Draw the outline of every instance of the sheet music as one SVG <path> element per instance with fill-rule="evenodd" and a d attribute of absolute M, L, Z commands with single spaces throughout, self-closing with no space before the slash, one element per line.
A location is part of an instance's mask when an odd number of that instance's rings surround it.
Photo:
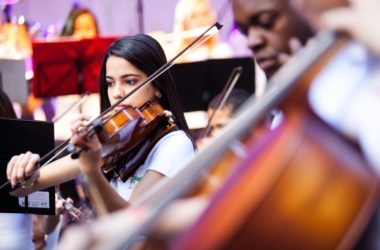
<path fill-rule="evenodd" d="M 28 207 L 31 208 L 46 208 L 46 209 L 50 208 L 49 203 L 49 192 L 45 191 L 38 191 L 28 195 Z M 19 204 L 21 207 L 25 207 L 25 197 L 19 197 L 18 202 L 19 200 Z"/>

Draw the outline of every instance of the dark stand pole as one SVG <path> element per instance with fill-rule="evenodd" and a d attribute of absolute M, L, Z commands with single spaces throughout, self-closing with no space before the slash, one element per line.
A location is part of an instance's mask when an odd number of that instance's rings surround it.
<path fill-rule="evenodd" d="M 139 32 L 140 34 L 144 33 L 144 28 L 143 11 L 143 5 L 142 0 L 137 0 L 137 6 L 138 20 Z"/>

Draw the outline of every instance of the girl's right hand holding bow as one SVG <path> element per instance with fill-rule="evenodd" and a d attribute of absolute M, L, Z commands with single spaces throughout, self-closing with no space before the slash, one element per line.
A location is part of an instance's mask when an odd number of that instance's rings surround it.
<path fill-rule="evenodd" d="M 71 132 L 72 130 L 72 137 L 70 141 L 73 145 L 77 147 L 82 149 L 78 159 L 81 171 L 82 172 L 87 175 L 89 175 L 94 172 L 94 169 L 98 169 L 100 172 L 99 163 L 101 156 L 101 150 L 102 146 L 100 142 L 96 133 L 95 133 L 88 137 L 88 129 L 87 125 L 90 118 L 89 116 L 81 115 L 72 123 Z"/>
<path fill-rule="evenodd" d="M 37 161 L 38 162 L 40 158 L 39 154 L 34 154 L 28 151 L 28 152 L 18 155 L 12 157 L 7 166 L 7 177 L 11 184 L 13 189 L 18 183 L 24 188 L 28 188 L 33 186 L 35 181 L 38 179 L 40 173 L 39 173 Z"/>

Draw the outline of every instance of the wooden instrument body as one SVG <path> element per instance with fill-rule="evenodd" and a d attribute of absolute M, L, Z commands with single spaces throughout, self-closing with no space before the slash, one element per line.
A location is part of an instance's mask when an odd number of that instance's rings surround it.
<path fill-rule="evenodd" d="M 223 186 L 212 199 L 210 206 L 194 226 L 173 245 L 179 249 L 244 249 L 248 248 L 263 249 L 345 249 L 353 246 L 371 217 L 378 197 L 378 180 L 373 171 L 369 168 L 356 148 L 346 142 L 320 120 L 309 113 L 298 112 L 287 116 L 283 124 L 275 130 L 270 132 L 258 141 L 250 142 L 248 156 L 240 162 Z"/>
<path fill-rule="evenodd" d="M 287 98 L 278 103 L 285 116 L 283 123 L 276 129 L 265 133 L 258 139 L 254 137 L 245 144 L 248 153 L 235 166 L 220 190 L 210 197 L 211 203 L 196 223 L 173 244 L 175 249 L 340 249 L 352 248 L 364 230 L 374 212 L 378 199 L 379 181 L 377 175 L 368 165 L 357 146 L 329 127 L 312 112 L 307 103 L 307 91 L 314 77 L 326 63 L 346 42 L 342 39 L 337 41 L 323 57 L 319 58 L 307 72 L 299 77 L 294 88 L 287 88 L 283 95 Z"/>

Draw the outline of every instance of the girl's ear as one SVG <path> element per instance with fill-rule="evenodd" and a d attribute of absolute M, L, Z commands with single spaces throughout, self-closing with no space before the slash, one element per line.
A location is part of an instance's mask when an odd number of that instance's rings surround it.
<path fill-rule="evenodd" d="M 158 90 L 156 90 L 155 94 L 157 98 L 161 98 L 162 96 L 161 92 Z"/>

